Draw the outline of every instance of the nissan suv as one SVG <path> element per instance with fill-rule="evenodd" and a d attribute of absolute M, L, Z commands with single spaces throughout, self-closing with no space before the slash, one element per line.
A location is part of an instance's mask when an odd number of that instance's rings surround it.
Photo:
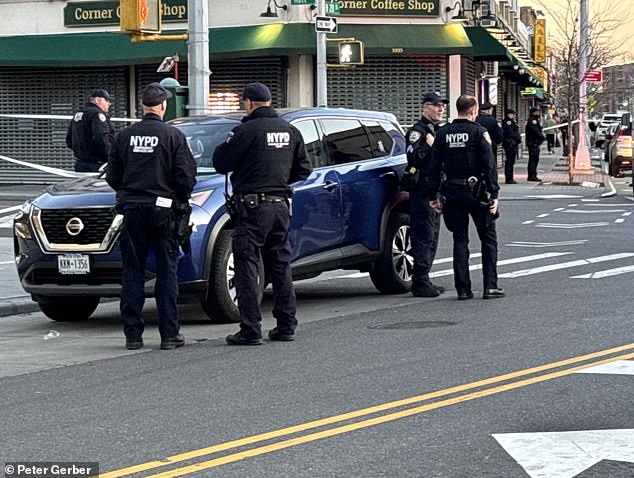
<path fill-rule="evenodd" d="M 387 113 L 345 109 L 302 108 L 278 110 L 279 115 L 297 127 L 303 136 L 314 170 L 306 180 L 294 184 L 290 238 L 293 250 L 292 269 L 294 279 L 311 278 L 327 270 L 346 269 L 368 272 L 373 283 L 380 292 L 390 294 L 407 292 L 411 286 L 412 261 L 409 238 L 408 194 L 399 190 L 398 184 L 406 163 L 404 134 L 394 115 Z M 115 194 L 101 176 L 88 176 L 50 186 L 41 195 L 25 203 L 14 219 L 14 245 L 17 270 L 21 284 L 50 319 L 61 321 L 84 320 L 93 313 L 101 298 L 120 296 L 122 267 L 118 240 L 123 219 L 115 210 Z M 198 301 L 211 320 L 217 322 L 237 322 L 239 318 L 236 300 L 231 242 L 233 224 L 225 206 L 225 193 L 230 191 L 227 178 L 213 170 L 212 159 L 214 149 L 241 120 L 240 112 L 220 115 L 182 118 L 170 122 L 185 133 L 197 165 L 197 182 L 191 197 L 193 230 L 187 245 L 180 251 L 178 267 L 179 302 Z M 150 252 L 146 273 L 146 296 L 153 297 L 156 267 Z M 259 284 L 263 291 L 268 281 L 262 266 Z"/>

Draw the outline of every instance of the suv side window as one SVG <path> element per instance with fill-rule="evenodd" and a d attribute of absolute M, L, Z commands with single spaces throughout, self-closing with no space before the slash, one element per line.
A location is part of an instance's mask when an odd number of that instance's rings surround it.
<path fill-rule="evenodd" d="M 293 122 L 293 125 L 301 132 L 306 148 L 306 153 L 310 160 L 314 168 L 325 166 L 327 163 L 325 157 L 322 153 L 320 137 L 316 124 L 313 120 L 300 120 L 302 121 Z"/>
<path fill-rule="evenodd" d="M 321 120 L 321 122 L 324 132 L 324 143 L 332 164 L 341 164 L 374 158 L 373 149 L 365 129 L 358 120 L 348 119 L 338 119 L 330 118 Z"/>
<path fill-rule="evenodd" d="M 394 127 L 388 123 L 379 122 L 367 120 L 364 120 L 363 123 L 367 128 L 369 130 L 372 141 L 373 156 L 376 158 L 383 157 L 389 155 L 393 146 L 393 140 L 385 129 L 394 129 Z"/>

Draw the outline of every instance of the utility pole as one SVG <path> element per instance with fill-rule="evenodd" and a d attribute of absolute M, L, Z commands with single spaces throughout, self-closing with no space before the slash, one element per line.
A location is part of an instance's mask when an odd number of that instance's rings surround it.
<path fill-rule="evenodd" d="M 206 114 L 208 110 L 209 84 L 209 40 L 208 17 L 208 4 L 207 0 L 188 0 L 188 29 L 189 33 L 188 42 L 188 68 L 189 98 L 188 113 L 191 115 L 199 115 Z"/>
<path fill-rule="evenodd" d="M 575 157 L 574 166 L 574 172 L 571 167 L 571 175 L 575 172 L 581 174 L 592 174 L 593 170 L 587 142 L 587 87 L 585 78 L 587 67 L 588 45 L 588 32 L 589 28 L 588 15 L 588 4 L 589 0 L 580 0 L 580 22 L 579 67 L 580 82 L 579 91 L 579 125 L 578 144 Z"/>
<path fill-rule="evenodd" d="M 317 49 L 317 107 L 327 107 L 327 70 L 326 47 L 326 32 L 317 31 L 316 35 Z M 318 16 L 325 16 L 326 10 L 325 0 L 317 0 L 317 11 Z"/>

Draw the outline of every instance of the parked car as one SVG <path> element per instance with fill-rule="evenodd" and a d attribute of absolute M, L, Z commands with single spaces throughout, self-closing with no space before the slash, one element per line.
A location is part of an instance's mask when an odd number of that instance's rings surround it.
<path fill-rule="evenodd" d="M 385 294 L 404 293 L 410 289 L 412 266 L 409 237 L 408 194 L 399 190 L 398 182 L 406 163 L 404 134 L 394 115 L 386 113 L 346 109 L 307 108 L 279 110 L 281 116 L 296 126 L 302 134 L 315 171 L 305 180 L 295 184 L 292 204 L 291 239 L 293 250 L 292 271 L 295 279 L 314 277 L 327 270 L 348 269 L 368 272 L 377 289 Z M 118 297 L 121 289 L 121 258 L 118 240 L 123 217 L 115 212 L 115 195 L 102 177 L 88 177 L 52 185 L 36 198 L 24 204 L 14 220 L 14 245 L 17 270 L 22 285 L 49 318 L 60 321 L 85 320 L 93 313 L 102 297 Z M 185 133 L 198 166 L 197 183 L 191 198 L 193 229 L 188 248 L 180 254 L 178 272 L 181 302 L 199 301 L 211 320 L 219 322 L 239 321 L 233 282 L 233 265 L 231 241 L 233 223 L 225 207 L 224 193 L 228 188 L 225 177 L 215 172 L 212 163 L 213 150 L 240 121 L 242 114 L 233 113 L 213 116 L 184 118 L 171 122 Z M 146 296 L 153 296 L 155 264 L 151 253 L 147 266 Z M 267 281 L 263 270 L 260 282 L 263 289 Z"/>
<path fill-rule="evenodd" d="M 631 121 L 629 112 L 625 111 L 618 111 L 615 113 L 607 113 L 603 115 L 601 121 L 597 127 L 596 132 L 596 147 L 601 148 L 605 146 L 606 134 L 610 126 L 615 124 L 624 126 L 627 130 L 627 134 L 631 134 Z"/>
<path fill-rule="evenodd" d="M 626 126 L 619 123 L 611 124 L 607 131 L 604 147 L 605 152 L 604 157 L 608 164 L 608 171 L 611 176 L 622 176 L 624 172 L 632 170 L 632 136 L 629 134 L 624 134 L 628 131 Z"/>

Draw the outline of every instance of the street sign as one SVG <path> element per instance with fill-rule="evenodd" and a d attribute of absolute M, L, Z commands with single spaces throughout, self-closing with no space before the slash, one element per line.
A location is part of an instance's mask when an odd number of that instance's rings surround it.
<path fill-rule="evenodd" d="M 291 0 L 291 5 L 313 5 L 315 4 L 315 0 Z"/>
<path fill-rule="evenodd" d="M 316 32 L 336 33 L 338 25 L 337 24 L 337 19 L 332 17 L 321 16 L 317 16 L 315 22 L 315 28 Z"/>
<path fill-rule="evenodd" d="M 585 73 L 585 80 L 589 82 L 601 82 L 602 80 L 602 70 L 587 70 Z"/>
<path fill-rule="evenodd" d="M 340 14 L 340 6 L 339 2 L 326 2 L 326 12 L 324 12 L 328 15 L 333 15 Z"/>

